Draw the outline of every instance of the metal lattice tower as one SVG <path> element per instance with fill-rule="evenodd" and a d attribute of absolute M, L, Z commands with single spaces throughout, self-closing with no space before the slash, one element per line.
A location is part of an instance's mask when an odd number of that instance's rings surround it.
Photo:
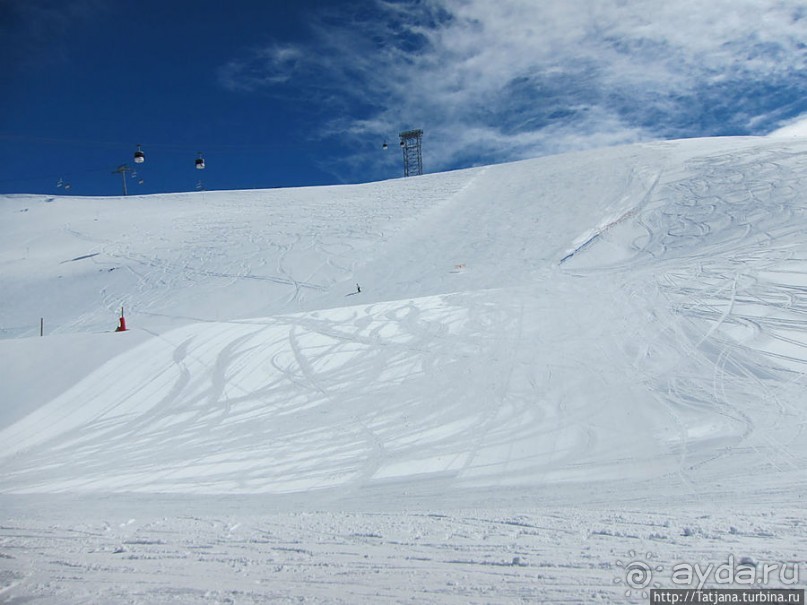
<path fill-rule="evenodd" d="M 423 175 L 422 156 L 422 141 L 423 131 L 421 129 L 406 131 L 400 133 L 400 144 L 403 152 L 404 172 L 404 177 L 420 175 Z"/>

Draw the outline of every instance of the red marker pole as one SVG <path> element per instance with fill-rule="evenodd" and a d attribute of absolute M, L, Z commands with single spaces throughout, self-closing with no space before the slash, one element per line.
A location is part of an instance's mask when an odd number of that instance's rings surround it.
<path fill-rule="evenodd" d="M 122 306 L 121 310 L 121 314 L 119 320 L 119 325 L 117 329 L 116 328 L 116 332 L 122 332 L 127 330 L 124 314 L 124 309 Z"/>

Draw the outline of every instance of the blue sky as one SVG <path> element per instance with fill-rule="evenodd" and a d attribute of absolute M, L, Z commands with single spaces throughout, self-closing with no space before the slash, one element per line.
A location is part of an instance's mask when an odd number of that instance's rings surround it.
<path fill-rule="evenodd" d="M 424 169 L 431 172 L 617 144 L 683 137 L 764 134 L 807 113 L 807 8 L 802 0 L 351 0 L 244 1 L 196 0 L 113 2 L 102 0 L 0 0 L 0 192 L 64 193 L 95 195 L 120 193 L 121 179 L 111 171 L 130 160 L 139 143 L 147 159 L 128 180 L 130 194 L 194 190 L 200 183 L 207 189 L 277 187 L 370 181 L 401 176 L 402 164 L 396 135 L 404 129 L 423 128 Z M 206 170 L 193 169 L 197 152 L 205 154 Z"/>

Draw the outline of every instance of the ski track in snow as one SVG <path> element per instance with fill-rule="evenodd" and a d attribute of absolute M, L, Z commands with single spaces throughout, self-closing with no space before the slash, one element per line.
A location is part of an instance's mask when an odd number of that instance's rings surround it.
<path fill-rule="evenodd" d="M 8 359 L 0 393 L 14 402 L 0 417 L 0 599 L 10 602 L 323 602 L 642 602 L 642 590 L 626 594 L 624 562 L 650 558 L 666 588 L 675 562 L 722 563 L 728 555 L 804 564 L 804 524 L 797 505 L 804 497 L 807 337 L 806 142 L 729 139 L 643 145 L 368 185 L 265 192 L 222 192 L 123 200 L 59 199 L 55 204 L 24 196 L 1 199 L 0 263 L 7 290 L 0 307 L 0 335 L 34 335 L 27 319 L 34 295 L 62 342 L 0 342 L 0 361 Z M 75 332 L 111 354 L 101 366 L 67 363 L 70 374 L 60 375 L 57 365 Z M 60 390 L 28 384 L 34 373 L 14 360 L 17 349 L 49 368 Z M 107 335 L 122 304 L 136 333 Z"/>

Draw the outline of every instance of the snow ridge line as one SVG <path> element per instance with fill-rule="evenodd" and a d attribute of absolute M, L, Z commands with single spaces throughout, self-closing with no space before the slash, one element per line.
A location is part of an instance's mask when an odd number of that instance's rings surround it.
<path fill-rule="evenodd" d="M 596 227 L 590 233 L 580 244 L 576 245 L 570 250 L 560 259 L 559 264 L 562 264 L 584 250 L 604 234 L 624 221 L 637 215 L 639 211 L 649 199 L 656 187 L 661 177 L 661 171 L 656 176 L 640 201 L 633 207 L 629 209 L 617 218 L 608 222 L 604 225 Z"/>
<path fill-rule="evenodd" d="M 638 206 L 629 210 L 616 219 L 604 225 L 604 226 L 595 228 L 590 236 L 586 238 L 583 242 L 572 249 L 559 261 L 561 264 L 585 249 L 601 236 L 612 228 L 625 220 L 634 216 L 638 213 Z"/>

